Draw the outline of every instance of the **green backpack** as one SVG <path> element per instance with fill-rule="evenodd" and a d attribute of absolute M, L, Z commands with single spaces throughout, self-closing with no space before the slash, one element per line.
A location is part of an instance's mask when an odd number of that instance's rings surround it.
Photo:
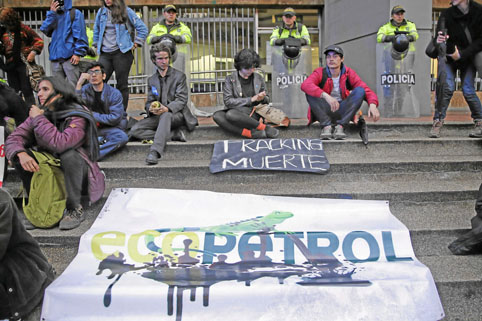
<path fill-rule="evenodd" d="M 32 151 L 39 165 L 39 171 L 33 173 L 30 187 L 29 202 L 25 206 L 25 198 L 23 201 L 23 210 L 27 218 L 34 226 L 42 228 L 48 228 L 54 226 L 61 220 L 66 204 L 66 197 L 67 197 L 63 172 L 60 167 L 60 160 L 55 158 L 51 154 L 44 152 L 38 152 Z"/>

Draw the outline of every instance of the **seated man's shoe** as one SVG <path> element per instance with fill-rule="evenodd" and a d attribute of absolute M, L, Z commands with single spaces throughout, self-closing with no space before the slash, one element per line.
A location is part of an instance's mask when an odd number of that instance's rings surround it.
<path fill-rule="evenodd" d="M 178 128 L 173 131 L 173 134 L 171 140 L 174 141 L 187 142 L 187 140 L 185 134 L 182 129 Z"/>
<path fill-rule="evenodd" d="M 482 120 L 478 119 L 476 119 L 475 122 L 475 127 L 473 131 L 469 134 L 469 137 L 478 138 L 482 138 Z"/>
<path fill-rule="evenodd" d="M 266 126 L 265 130 L 267 138 L 274 138 L 278 137 L 279 133 L 279 130 L 275 128 L 270 126 Z"/>
<path fill-rule="evenodd" d="M 346 139 L 346 134 L 344 133 L 344 129 L 342 125 L 337 125 L 335 128 L 333 135 L 334 139 L 337 140 L 342 140 Z"/>
<path fill-rule="evenodd" d="M 59 224 L 59 229 L 62 230 L 70 230 L 76 228 L 80 226 L 81 222 L 85 220 L 85 214 L 81 205 L 80 205 L 73 209 L 65 209 L 63 214 L 63 218 L 61 220 Z"/>
<path fill-rule="evenodd" d="M 330 140 L 332 137 L 332 126 L 330 125 L 323 127 L 321 132 L 320 137 L 323 140 Z"/>
<path fill-rule="evenodd" d="M 146 163 L 149 165 L 154 165 L 158 164 L 158 162 L 161 157 L 161 156 L 158 152 L 154 150 L 150 150 L 146 158 Z"/>

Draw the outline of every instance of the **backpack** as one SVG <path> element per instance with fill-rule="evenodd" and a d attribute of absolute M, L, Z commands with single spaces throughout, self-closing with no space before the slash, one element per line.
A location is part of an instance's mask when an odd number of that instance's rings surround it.
<path fill-rule="evenodd" d="M 322 79 L 319 85 L 319 86 L 322 90 L 324 86 L 328 78 L 329 78 L 328 73 L 326 69 L 328 67 L 324 67 L 322 73 Z M 351 91 L 353 88 L 347 76 L 346 79 L 345 88 Z"/>
<path fill-rule="evenodd" d="M 29 79 L 30 85 L 33 91 L 38 92 L 39 90 L 39 86 L 40 82 L 45 75 L 45 71 L 43 67 L 42 66 L 35 63 L 35 61 L 31 62 L 31 63 L 27 61 L 25 57 L 21 54 L 21 58 L 25 65 L 26 65 L 27 77 Z"/>
<path fill-rule="evenodd" d="M 39 165 L 39 171 L 33 173 L 30 187 L 29 200 L 27 205 L 25 205 L 25 197 L 23 201 L 23 210 L 27 218 L 34 226 L 42 228 L 48 228 L 53 226 L 61 220 L 66 204 L 67 193 L 65 187 L 64 175 L 60 167 L 60 160 L 45 152 L 32 152 Z"/>

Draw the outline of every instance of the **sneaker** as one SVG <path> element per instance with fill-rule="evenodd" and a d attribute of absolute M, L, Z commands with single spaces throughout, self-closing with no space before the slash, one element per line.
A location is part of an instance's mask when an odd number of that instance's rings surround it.
<path fill-rule="evenodd" d="M 330 125 L 323 127 L 321 132 L 320 137 L 323 140 L 330 140 L 332 137 L 332 126 Z"/>
<path fill-rule="evenodd" d="M 475 127 L 473 131 L 469 134 L 469 137 L 478 138 L 482 138 L 482 120 L 478 119 L 476 120 L 475 121 Z"/>
<path fill-rule="evenodd" d="M 429 135 L 430 138 L 439 138 L 440 136 L 441 129 L 443 125 L 443 121 L 438 120 L 434 120 L 433 123 L 433 125 Z"/>
<path fill-rule="evenodd" d="M 158 152 L 154 150 L 150 150 L 147 156 L 145 161 L 147 165 L 154 165 L 158 164 L 158 162 L 161 157 L 161 156 Z"/>
<path fill-rule="evenodd" d="M 333 135 L 334 139 L 337 140 L 342 140 L 346 139 L 346 134 L 344 132 L 343 126 L 341 125 L 337 125 L 335 128 Z"/>
<path fill-rule="evenodd" d="M 62 230 L 70 230 L 80 226 L 81 222 L 85 220 L 85 215 L 83 211 L 83 209 L 81 205 L 80 205 L 73 209 L 65 209 L 63 214 L 63 218 L 61 220 L 59 224 L 59 229 Z"/>
<path fill-rule="evenodd" d="M 275 128 L 270 126 L 266 126 L 265 130 L 267 138 L 274 138 L 278 137 L 279 133 L 279 130 Z"/>
<path fill-rule="evenodd" d="M 260 139 L 267 138 L 267 136 L 266 131 L 262 130 L 258 130 L 255 129 L 251 130 L 251 138 L 256 139 Z"/>

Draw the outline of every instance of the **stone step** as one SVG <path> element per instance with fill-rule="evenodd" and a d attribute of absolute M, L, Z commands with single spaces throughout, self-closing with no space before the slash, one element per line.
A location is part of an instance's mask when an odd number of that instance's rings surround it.
<path fill-rule="evenodd" d="M 261 171 L 235 171 L 219 173 L 214 175 L 209 173 L 207 168 L 203 167 L 196 168 L 188 167 L 183 171 L 165 167 L 161 171 L 153 169 L 151 177 L 149 169 L 128 169 L 129 175 L 121 175 L 107 180 L 105 196 L 109 195 L 111 188 L 151 188 L 174 189 L 193 189 L 232 193 L 247 193 L 267 195 L 340 198 L 372 199 L 396 201 L 404 200 L 409 201 L 450 200 L 474 199 L 482 178 L 481 170 L 447 172 L 443 171 L 423 172 L 407 172 L 403 170 L 398 172 L 378 173 L 376 167 L 366 169 L 366 174 L 360 171 L 335 173 L 324 175 L 301 173 L 285 173 Z M 8 181 L 4 186 L 13 196 L 19 195 L 21 188 L 21 183 Z M 396 164 L 394 168 L 400 168 L 401 164 Z M 114 171 L 121 172 L 118 167 Z"/>
<path fill-rule="evenodd" d="M 323 141 L 323 147 L 329 160 L 339 157 L 359 159 L 366 157 L 378 159 L 379 158 L 404 156 L 436 156 L 437 158 L 447 156 L 468 156 L 475 155 L 479 156 L 478 150 L 482 147 L 482 140 L 465 137 L 448 137 L 439 139 L 419 138 L 406 138 L 402 136 L 394 138 L 372 138 L 367 146 L 363 145 L 359 138 L 352 138 L 342 141 Z M 195 140 L 184 143 L 176 142 L 168 142 L 165 153 L 162 158 L 161 163 L 167 160 L 184 160 L 188 154 L 190 160 L 210 160 L 212 156 L 214 144 L 217 140 Z M 106 157 L 101 163 L 120 161 L 137 161 L 144 162 L 146 156 L 149 150 L 150 145 L 137 142 L 129 142 L 126 146 L 115 153 Z M 251 148 L 256 148 L 257 144 L 251 144 Z M 260 149 L 264 146 L 260 144 Z"/>
<path fill-rule="evenodd" d="M 419 122 L 415 123 L 399 122 L 388 122 L 368 123 L 368 132 L 370 138 L 394 137 L 402 136 L 407 138 L 422 137 L 428 137 L 432 124 L 431 122 Z M 216 125 L 205 125 L 197 127 L 193 132 L 186 132 L 187 141 L 211 139 L 217 140 L 230 139 L 239 139 L 239 136 L 225 132 Z M 309 126 L 299 123 L 292 125 L 288 128 L 280 128 L 280 138 L 305 138 L 307 137 L 318 138 L 320 134 L 320 124 L 316 123 Z M 468 137 L 469 133 L 474 127 L 473 123 L 469 122 L 448 122 L 443 126 L 442 133 L 442 137 Z M 358 133 L 358 129 L 353 125 L 346 127 L 346 132 L 350 138 L 359 138 Z"/>
<path fill-rule="evenodd" d="M 428 179 L 456 179 L 459 174 L 465 177 L 480 177 L 480 172 L 482 168 L 482 158 L 478 156 L 449 156 L 439 157 L 435 163 L 433 157 L 405 155 L 375 159 L 360 156 L 355 159 L 338 155 L 333 157 L 326 155 L 330 163 L 330 168 L 327 174 L 321 174 L 287 171 L 273 171 L 241 170 L 229 171 L 212 174 L 209 170 L 209 160 L 195 160 L 161 161 L 158 165 L 150 166 L 140 161 L 128 161 L 102 162 L 100 165 L 106 176 L 106 182 L 113 181 L 117 182 L 126 181 L 127 185 L 123 186 L 130 186 L 131 181 L 137 187 L 148 187 L 163 188 L 166 183 L 171 188 L 185 188 L 194 184 L 198 184 L 198 188 L 204 189 L 205 184 L 211 185 L 237 183 L 247 184 L 249 183 L 256 184 L 269 182 L 283 184 L 302 183 L 311 184 L 330 183 L 338 180 L 355 182 L 368 180 L 377 181 L 378 177 L 384 178 L 383 182 L 389 182 L 392 174 L 395 180 L 398 176 L 409 175 L 416 175 L 421 172 Z M 20 187 L 20 178 L 14 170 L 10 170 L 4 185 L 10 188 Z M 410 184 L 411 177 L 407 176 L 406 184 Z M 152 181 L 154 186 L 144 184 L 144 178 L 148 184 Z M 141 180 L 136 184 L 135 179 Z M 273 185 L 276 191 L 278 186 Z M 16 191 L 11 193 L 16 196 Z"/>

